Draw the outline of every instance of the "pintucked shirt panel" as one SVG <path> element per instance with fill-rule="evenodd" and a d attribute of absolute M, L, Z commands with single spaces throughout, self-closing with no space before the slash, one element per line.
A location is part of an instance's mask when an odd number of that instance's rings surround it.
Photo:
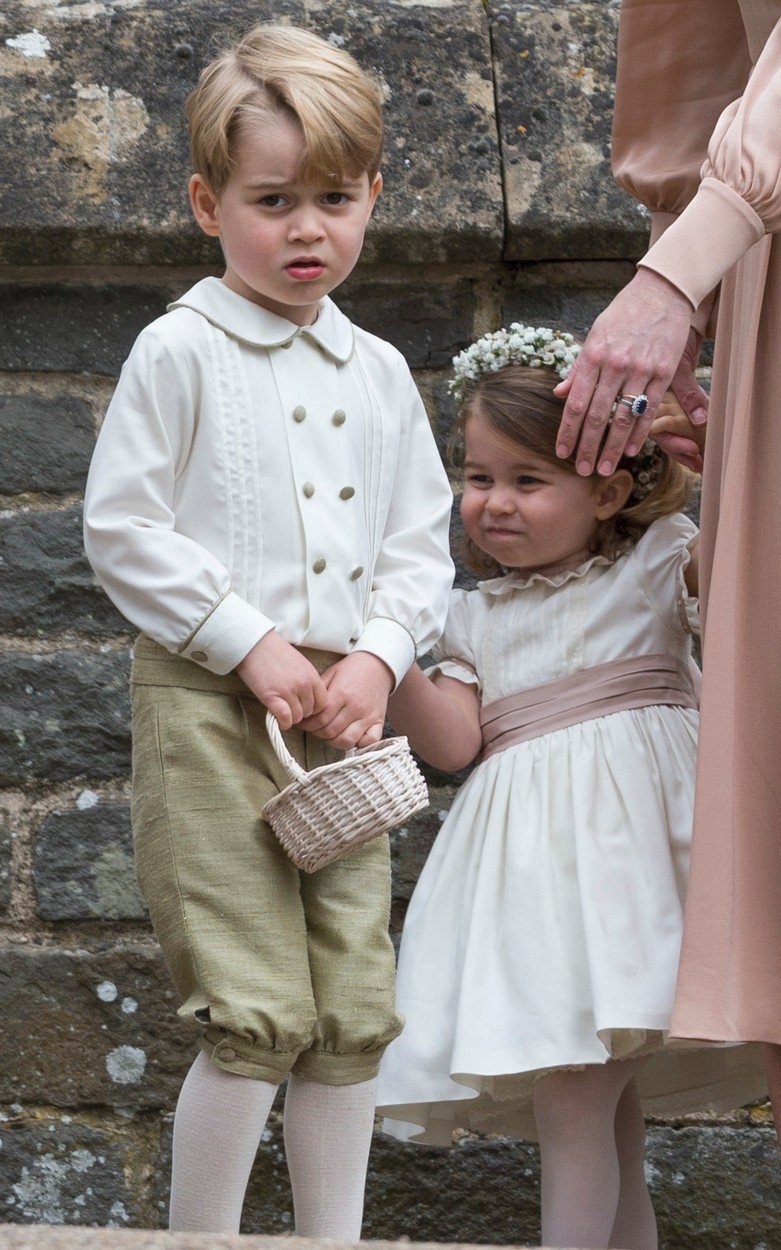
<path fill-rule="evenodd" d="M 405 362 L 390 345 L 356 328 L 326 299 L 313 327 L 298 327 L 270 313 L 211 278 L 201 281 L 140 335 L 126 363 L 99 437 L 85 495 L 85 546 L 100 582 L 126 617 L 160 644 L 217 673 L 229 672 L 272 627 L 292 643 L 340 652 L 362 649 L 379 655 L 399 680 L 417 652 L 429 648 L 442 629 L 453 568 L 448 551 L 449 488 L 423 407 Z"/>

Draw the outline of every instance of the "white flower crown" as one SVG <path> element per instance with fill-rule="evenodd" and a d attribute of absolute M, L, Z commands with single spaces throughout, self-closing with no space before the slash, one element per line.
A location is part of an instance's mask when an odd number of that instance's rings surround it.
<path fill-rule="evenodd" d="M 454 376 L 449 385 L 449 390 L 460 402 L 465 381 L 475 381 L 482 374 L 497 372 L 508 365 L 517 364 L 534 368 L 547 367 L 554 369 L 561 380 L 567 376 L 581 350 L 572 334 L 545 327 L 533 327 L 517 322 L 505 328 L 486 334 L 453 358 Z"/>
<path fill-rule="evenodd" d="M 498 372 L 507 366 L 516 364 L 534 368 L 549 368 L 556 372 L 561 380 L 567 377 L 581 350 L 571 333 L 544 327 L 533 327 L 515 322 L 504 328 L 484 335 L 452 359 L 454 375 L 449 384 L 449 392 L 461 403 L 465 383 L 477 380 L 481 375 Z M 629 504 L 638 503 L 648 495 L 655 485 L 666 462 L 665 452 L 653 441 L 648 438 L 632 460 L 632 471 L 634 486 Z"/>

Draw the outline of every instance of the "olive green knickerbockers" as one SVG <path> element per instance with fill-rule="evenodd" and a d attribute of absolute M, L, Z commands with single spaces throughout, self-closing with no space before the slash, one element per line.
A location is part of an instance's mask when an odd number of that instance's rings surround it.
<path fill-rule="evenodd" d="M 379 838 L 311 875 L 298 872 L 260 815 L 265 802 L 288 783 L 265 730 L 265 709 L 236 675 L 217 676 L 142 636 L 136 643 L 133 671 L 133 827 L 138 878 L 163 952 L 182 1002 L 178 1013 L 204 1025 L 200 1044 L 218 1067 L 278 1084 L 291 1070 L 309 1080 L 338 1085 L 367 1081 L 376 1074 L 384 1048 L 402 1029 L 394 1005 L 394 955 L 387 931 L 390 900 L 390 872 L 388 838 Z M 308 769 L 341 757 L 326 741 L 294 729 L 284 736 L 292 755 Z M 338 657 L 321 652 L 304 652 L 321 670 Z"/>

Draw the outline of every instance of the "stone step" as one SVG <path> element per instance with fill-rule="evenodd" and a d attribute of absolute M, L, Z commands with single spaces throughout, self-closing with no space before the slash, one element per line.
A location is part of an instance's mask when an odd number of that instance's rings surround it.
<path fill-rule="evenodd" d="M 0 1250 L 291 1250 L 290 1237 L 281 1237 L 221 1234 L 173 1233 L 147 1230 L 113 1230 L 90 1228 L 53 1227 L 44 1225 L 18 1226 L 0 1225 Z M 404 1241 L 366 1241 L 360 1243 L 363 1250 L 478 1250 L 462 1243 L 449 1246 L 445 1243 L 414 1243 Z M 295 1239 L 296 1250 L 336 1250 L 356 1243 L 326 1239 Z M 493 1250 L 490 1246 L 479 1250 Z"/>

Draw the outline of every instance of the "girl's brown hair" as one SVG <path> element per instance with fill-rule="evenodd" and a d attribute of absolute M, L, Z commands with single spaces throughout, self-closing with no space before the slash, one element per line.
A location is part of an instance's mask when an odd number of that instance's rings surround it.
<path fill-rule="evenodd" d="M 498 433 L 558 467 L 574 474 L 576 470 L 573 457 L 563 460 L 556 455 L 556 440 L 564 403 L 553 395 L 553 388 L 560 379 L 552 369 L 509 365 L 496 372 L 485 374 L 465 386 L 463 402 L 450 444 L 451 461 L 458 470 L 462 469 L 465 426 L 471 417 L 479 415 Z M 633 546 L 656 519 L 683 510 L 691 495 L 695 476 L 660 450 L 657 456 L 662 465 L 649 486 L 637 483 L 639 468 L 636 458 L 622 457 L 617 468 L 630 471 L 636 484 L 625 505 L 614 517 L 599 523 L 592 544 L 593 553 L 613 559 Z M 488 577 L 501 575 L 505 570 L 465 534 L 463 544 L 464 561 L 477 574 Z"/>

